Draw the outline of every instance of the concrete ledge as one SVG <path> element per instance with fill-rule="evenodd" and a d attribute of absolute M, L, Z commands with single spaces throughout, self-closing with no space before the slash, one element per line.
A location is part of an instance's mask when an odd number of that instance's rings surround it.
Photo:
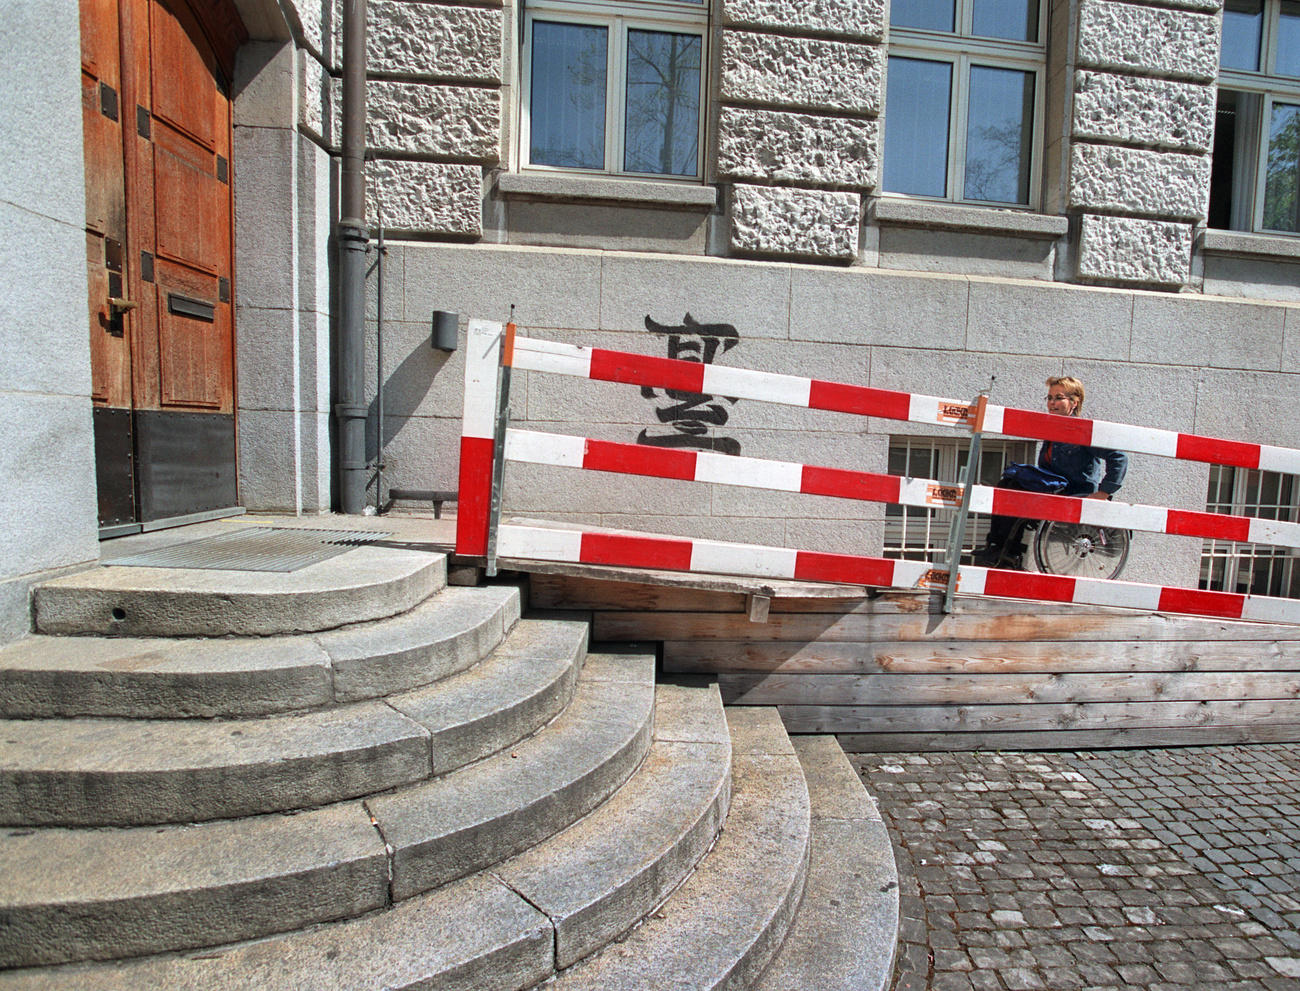
<path fill-rule="evenodd" d="M 589 177 L 537 172 L 510 173 L 504 172 L 497 175 L 494 189 L 503 198 L 561 201 L 598 202 L 664 209 L 709 211 L 717 206 L 717 189 L 711 185 L 624 178 Z"/>
<path fill-rule="evenodd" d="M 1300 261 L 1300 237 L 1270 234 L 1258 234 L 1234 231 L 1206 229 L 1199 236 L 1198 245 L 1202 253 L 1243 257 L 1279 259 L 1289 261 Z"/>
<path fill-rule="evenodd" d="M 880 198 L 872 201 L 868 209 L 868 220 L 881 225 L 896 225 L 967 231 L 990 234 L 1053 239 L 1064 236 L 1068 230 L 1068 218 L 1017 210 L 977 207 L 908 199 Z"/>

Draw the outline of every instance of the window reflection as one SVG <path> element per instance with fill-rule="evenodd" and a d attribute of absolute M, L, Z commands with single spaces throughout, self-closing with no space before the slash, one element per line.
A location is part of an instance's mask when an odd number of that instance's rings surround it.
<path fill-rule="evenodd" d="M 955 0 L 900 0 L 890 6 L 890 26 L 947 32 L 955 31 Z"/>
<path fill-rule="evenodd" d="M 640 30 L 628 30 L 627 77 L 624 167 L 625 171 L 672 175 L 695 175 L 698 156 L 698 126 L 702 42 L 700 36 Z"/>
<path fill-rule="evenodd" d="M 1288 1 L 1281 4 L 1278 28 L 1278 35 L 1274 70 L 1276 74 L 1293 77 L 1300 77 L 1300 3 Z"/>
<path fill-rule="evenodd" d="M 892 56 L 888 61 L 887 99 L 888 111 L 886 116 L 883 185 L 888 192 L 941 197 L 946 195 L 949 118 L 952 67 L 949 63 Z"/>
<path fill-rule="evenodd" d="M 1031 139 L 1034 98 L 1034 77 L 1028 72 L 984 66 L 971 66 L 965 173 L 965 198 L 994 202 L 1026 204 L 1029 200 Z"/>
<path fill-rule="evenodd" d="M 1038 37 L 1038 0 L 973 0 L 972 35 L 1022 41 L 1036 41 Z"/>
<path fill-rule="evenodd" d="M 530 157 L 531 163 L 564 167 L 600 169 L 604 167 L 608 28 L 603 27 L 539 21 L 534 21 L 532 27 Z"/>
<path fill-rule="evenodd" d="M 1266 183 L 1265 188 L 1263 225 L 1266 229 L 1288 232 L 1300 232 L 1300 105 L 1277 103 L 1272 108 L 1270 124 Z"/>
<path fill-rule="evenodd" d="M 1221 67 L 1258 71 L 1260 67 L 1260 54 L 1263 24 L 1263 0 L 1226 0 L 1223 17 L 1221 56 L 1220 61 Z"/>

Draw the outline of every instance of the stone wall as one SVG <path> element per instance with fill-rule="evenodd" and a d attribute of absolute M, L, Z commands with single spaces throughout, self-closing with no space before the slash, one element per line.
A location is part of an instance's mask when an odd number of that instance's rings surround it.
<path fill-rule="evenodd" d="M 1077 40 L 1072 139 L 1069 164 L 1068 207 L 1080 217 L 1076 275 L 1086 281 L 1177 287 L 1190 284 L 1194 228 L 1206 218 L 1218 61 L 1220 14 L 1216 0 L 1182 0 L 1154 5 L 1106 0 L 1081 0 L 1077 7 Z"/>
<path fill-rule="evenodd" d="M 880 120 L 885 59 L 883 45 L 885 10 L 884 0 L 720 0 L 720 80 L 718 94 L 716 177 L 731 183 L 730 250 L 740 255 L 799 256 L 849 262 L 857 256 L 863 196 L 876 188 L 879 174 Z"/>

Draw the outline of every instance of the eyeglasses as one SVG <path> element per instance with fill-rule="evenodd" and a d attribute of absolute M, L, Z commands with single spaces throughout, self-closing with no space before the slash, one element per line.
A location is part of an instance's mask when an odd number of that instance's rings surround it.
<path fill-rule="evenodd" d="M 1073 399 L 1074 397 L 1065 394 L 1055 395 L 1050 395 L 1050 394 L 1045 397 L 1046 402 L 1056 402 Z"/>

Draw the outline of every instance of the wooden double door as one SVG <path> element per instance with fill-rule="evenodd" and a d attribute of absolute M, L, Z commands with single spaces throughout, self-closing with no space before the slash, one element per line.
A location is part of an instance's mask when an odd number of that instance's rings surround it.
<path fill-rule="evenodd" d="M 169 0 L 80 0 L 86 197 L 86 235 L 94 428 L 101 528 L 121 527 L 218 510 L 236 505 L 235 382 L 234 375 L 232 141 L 230 86 L 235 50 L 244 38 L 242 25 L 228 2 Z"/>

